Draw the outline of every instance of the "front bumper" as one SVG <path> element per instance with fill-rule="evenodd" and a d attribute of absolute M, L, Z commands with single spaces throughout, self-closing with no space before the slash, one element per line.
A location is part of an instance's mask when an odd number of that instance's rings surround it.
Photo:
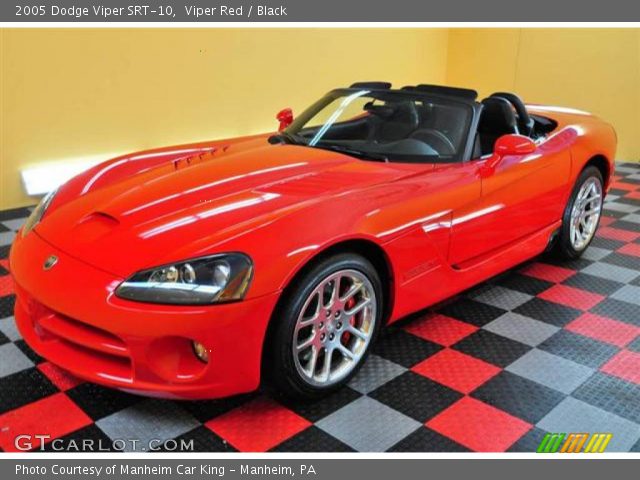
<path fill-rule="evenodd" d="M 34 231 L 24 238 L 19 235 L 12 247 L 10 257 L 11 272 L 15 281 L 17 298 L 15 312 L 17 326 L 24 339 L 37 353 L 81 378 L 130 392 L 159 397 L 192 399 L 221 397 L 254 390 L 259 386 L 262 349 L 267 325 L 278 297 L 278 292 L 249 300 L 234 303 L 197 307 L 156 305 L 133 302 L 117 298 L 113 292 L 123 279 L 88 265 L 50 245 Z M 204 364 L 195 357 L 191 346 L 194 340 L 204 344 L 209 351 L 209 362 Z M 43 269 L 44 261 L 52 255 L 58 256 L 58 262 L 49 270 Z"/>

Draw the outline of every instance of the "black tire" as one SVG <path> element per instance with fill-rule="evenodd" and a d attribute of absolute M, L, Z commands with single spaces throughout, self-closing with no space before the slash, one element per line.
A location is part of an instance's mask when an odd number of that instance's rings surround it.
<path fill-rule="evenodd" d="M 569 260 L 579 258 L 586 250 L 593 239 L 593 236 L 586 245 L 579 250 L 574 247 L 571 241 L 570 227 L 572 210 L 577 196 L 580 189 L 586 182 L 593 178 L 599 182 L 602 192 L 603 190 L 603 178 L 599 169 L 594 166 L 587 166 L 580 174 L 577 179 L 566 207 L 563 216 L 562 224 L 554 250 L 554 254 L 559 258 Z M 600 220 L 598 216 L 598 225 Z"/>
<path fill-rule="evenodd" d="M 279 395 L 283 395 L 289 398 L 311 400 L 323 397 L 341 388 L 355 375 L 364 363 L 379 332 L 383 317 L 383 290 L 379 275 L 373 265 L 362 256 L 351 253 L 341 253 L 326 258 L 312 265 L 292 282 L 291 286 L 286 290 L 273 315 L 265 347 L 265 359 L 263 371 L 267 386 Z M 353 369 L 345 378 L 329 386 L 318 386 L 310 384 L 298 371 L 296 367 L 293 352 L 294 333 L 297 320 L 305 303 L 322 280 L 341 270 L 355 270 L 363 275 L 370 281 L 375 293 L 376 314 L 372 333 L 366 349 Z"/>

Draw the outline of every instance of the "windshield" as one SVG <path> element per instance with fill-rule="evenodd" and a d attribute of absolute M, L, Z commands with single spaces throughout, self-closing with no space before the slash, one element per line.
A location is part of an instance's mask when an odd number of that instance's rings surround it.
<path fill-rule="evenodd" d="M 346 89 L 332 91 L 301 114 L 282 134 L 291 142 L 311 147 L 335 150 L 366 159 L 405 162 L 418 162 L 457 161 L 462 159 L 473 108 L 464 102 L 407 91 L 375 91 Z"/>

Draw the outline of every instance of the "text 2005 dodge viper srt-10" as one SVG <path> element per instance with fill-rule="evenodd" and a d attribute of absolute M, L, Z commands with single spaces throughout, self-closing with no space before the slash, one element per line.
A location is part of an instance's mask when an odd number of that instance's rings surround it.
<path fill-rule="evenodd" d="M 524 105 L 514 93 L 496 93 L 479 102 L 476 91 L 432 85 L 407 86 L 396 90 L 384 82 L 364 82 L 331 91 L 294 119 L 289 108 L 279 113 L 279 133 L 164 148 L 123 156 L 101 164 L 76 177 L 43 199 L 22 229 L 11 249 L 10 266 L 17 287 L 16 320 L 24 339 L 37 353 L 84 379 L 132 392 L 171 398 L 213 398 L 255 390 L 263 380 L 278 392 L 298 397 L 315 398 L 341 387 L 357 372 L 382 326 L 477 284 L 550 248 L 566 258 L 576 258 L 587 248 L 598 225 L 603 199 L 613 173 L 616 134 L 610 125 L 586 113 L 562 107 Z"/>

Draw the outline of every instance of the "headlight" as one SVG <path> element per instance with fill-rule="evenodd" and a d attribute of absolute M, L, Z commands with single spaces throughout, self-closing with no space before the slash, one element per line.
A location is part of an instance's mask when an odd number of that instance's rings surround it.
<path fill-rule="evenodd" d="M 26 221 L 22 229 L 22 237 L 26 236 L 40 221 L 44 215 L 54 197 L 57 191 L 55 190 L 45 195 L 33 211 Z"/>
<path fill-rule="evenodd" d="M 251 279 L 253 267 L 252 263 L 248 256 L 238 253 L 230 253 L 199 258 L 162 266 L 138 272 L 120 285 L 115 292 L 118 297 L 135 301 L 164 304 L 189 305 L 201 305 L 241 300 L 247 291 Z"/>

